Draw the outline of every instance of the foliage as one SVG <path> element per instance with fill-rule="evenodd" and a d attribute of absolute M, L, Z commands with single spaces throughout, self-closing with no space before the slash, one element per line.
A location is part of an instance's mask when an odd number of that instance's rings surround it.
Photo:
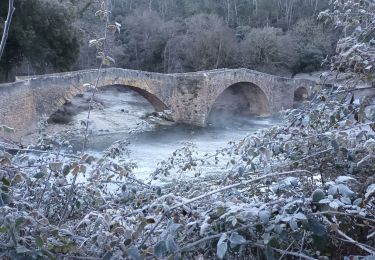
<path fill-rule="evenodd" d="M 366 1 L 354 0 L 352 1 L 336 1 L 332 3 L 332 10 L 326 10 L 319 15 L 320 19 L 327 22 L 332 22 L 338 27 L 343 28 L 345 34 L 340 40 L 337 45 L 337 55 L 333 58 L 332 65 L 332 69 L 342 72 L 353 72 L 364 75 L 373 80 L 375 70 L 374 66 L 375 60 L 374 56 L 375 46 L 375 25 L 374 21 L 375 1 L 371 0 Z"/>
<path fill-rule="evenodd" d="M 22 61 L 27 61 L 37 73 L 45 73 L 50 66 L 56 71 L 64 71 L 69 70 L 76 59 L 79 51 L 79 45 L 77 33 L 72 26 L 71 11 L 56 1 L 32 0 L 20 0 L 13 3 L 16 9 L 11 27 L 9 33 L 8 42 L 0 66 L 1 71 L 7 76 L 15 66 L 19 65 Z M 1 0 L 0 7 L 0 15 L 1 19 L 6 18 L 7 2 Z M 1 29 L 2 29 L 3 23 L 1 23 Z"/>

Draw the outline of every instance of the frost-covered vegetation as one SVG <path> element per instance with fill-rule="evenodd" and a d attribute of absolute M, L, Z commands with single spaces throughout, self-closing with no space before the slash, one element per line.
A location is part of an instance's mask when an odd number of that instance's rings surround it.
<path fill-rule="evenodd" d="M 23 148 L 3 140 L 0 151 L 0 255 L 6 259 L 20 258 L 103 259 L 224 259 L 343 259 L 368 259 L 375 254 L 375 98 L 361 94 L 357 87 L 363 78 L 353 74 L 352 78 L 338 86 L 326 87 L 317 84 L 310 101 L 305 101 L 300 108 L 285 111 L 283 123 L 248 136 L 238 143 L 232 143 L 213 154 L 197 157 L 193 147 L 188 146 L 175 152 L 151 174 L 156 179 L 166 175 L 181 175 L 175 183 L 157 186 L 142 182 L 132 172 L 135 166 L 127 157 L 126 141 L 116 143 L 99 158 L 86 153 L 74 154 L 67 149 L 67 141 L 59 138 L 42 138 L 37 145 Z M 373 74 L 374 54 L 371 50 L 374 33 L 370 25 L 375 16 L 368 16 L 367 10 L 373 10 L 374 1 L 337 1 L 336 11 L 323 13 L 326 18 L 339 19 L 342 14 L 341 3 L 352 5 L 356 15 L 361 14 L 370 19 L 351 19 L 345 26 L 352 40 L 352 45 L 347 47 L 361 52 L 368 61 L 364 70 L 357 71 L 358 62 L 346 67 L 372 80 Z M 206 164 L 214 165 L 223 163 L 227 165 L 214 176 L 198 176 Z M 104 45 L 97 44 L 103 63 L 108 63 Z M 106 19 L 106 28 L 116 31 L 118 26 L 112 27 Z M 333 63 L 343 55 L 341 47 Z M 8 127 L 2 126 L 1 131 L 12 132 Z M 367 28 L 369 37 L 361 37 Z M 358 47 L 367 45 L 370 51 Z M 363 33 L 358 33 L 359 24 Z M 76 181 L 85 177 L 85 182 Z M 195 179 L 184 177 L 197 176 Z"/>
<path fill-rule="evenodd" d="M 280 257 L 312 259 L 325 256 L 335 258 L 352 255 L 366 255 L 375 253 L 374 244 L 375 154 L 375 136 L 372 127 L 373 108 L 367 106 L 373 99 L 354 100 L 351 91 L 335 90 L 319 90 L 314 100 L 305 104 L 301 109 L 289 111 L 283 125 L 261 131 L 211 155 L 197 159 L 189 148 L 177 152 L 154 173 L 155 179 L 164 174 L 195 175 L 203 164 L 213 164 L 224 160 L 228 162 L 227 170 L 214 177 L 201 177 L 198 181 L 183 177 L 169 186 L 151 186 L 138 180 L 131 172 L 134 165 L 127 161 L 125 143 L 117 143 L 101 158 L 95 158 L 87 154 L 80 156 L 66 154 L 58 150 L 62 143 L 56 140 L 42 143 L 13 155 L 3 150 L 1 164 L 1 252 L 9 257 L 32 256 L 58 257 L 89 256 L 97 258 L 115 258 L 130 257 L 134 259 L 171 257 L 184 258 L 230 257 L 267 258 Z M 85 176 L 88 182 L 71 185 L 74 176 Z M 34 150 L 40 150 L 41 155 L 36 157 Z"/>

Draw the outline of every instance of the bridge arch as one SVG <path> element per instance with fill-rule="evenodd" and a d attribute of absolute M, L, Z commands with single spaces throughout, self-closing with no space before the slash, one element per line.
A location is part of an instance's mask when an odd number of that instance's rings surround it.
<path fill-rule="evenodd" d="M 233 114 L 252 115 L 257 115 L 261 116 L 270 114 L 270 109 L 269 100 L 266 94 L 261 87 L 251 82 L 245 81 L 241 81 L 230 85 L 225 88 L 220 92 L 217 93 L 209 107 L 208 115 L 206 121 L 210 120 L 211 113 L 224 112 L 228 112 Z"/>
<path fill-rule="evenodd" d="M 91 90 L 89 85 L 85 84 L 77 86 L 74 85 L 68 88 L 62 97 L 60 97 L 55 100 L 49 105 L 44 104 L 43 110 L 44 117 L 47 117 L 50 122 L 61 123 L 67 123 L 67 121 L 74 113 L 70 104 L 74 97 L 86 93 Z M 169 107 L 155 94 L 145 88 L 135 85 L 121 84 L 114 82 L 99 82 L 97 89 L 97 91 L 104 90 L 108 88 L 114 87 L 120 91 L 122 89 L 126 89 L 141 96 L 154 108 L 155 112 L 161 112 L 169 109 Z"/>
<path fill-rule="evenodd" d="M 308 88 L 304 86 L 301 86 L 297 88 L 296 89 L 294 92 L 294 102 L 301 102 L 308 99 L 309 95 L 310 95 L 309 92 Z"/>
<path fill-rule="evenodd" d="M 140 95 L 150 103 L 154 108 L 156 112 L 161 112 L 169 109 L 168 106 L 155 95 L 151 93 L 144 89 L 132 86 L 124 85 L 120 85 L 116 84 L 111 86 L 116 86 L 122 88 L 126 88 L 139 94 Z M 105 86 L 101 88 L 104 88 L 109 86 Z"/>

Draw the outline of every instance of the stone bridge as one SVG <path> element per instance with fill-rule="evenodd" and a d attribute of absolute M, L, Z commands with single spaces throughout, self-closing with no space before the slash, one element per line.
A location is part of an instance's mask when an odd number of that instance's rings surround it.
<path fill-rule="evenodd" d="M 215 102 L 224 91 L 231 87 L 237 87 L 243 89 L 242 98 L 248 100 L 249 112 L 256 114 L 269 114 L 285 109 L 292 108 L 295 96 L 307 95 L 315 82 L 301 79 L 291 79 L 270 75 L 247 69 L 223 69 L 188 73 L 166 74 L 148 72 L 114 68 L 100 70 L 90 70 L 26 77 L 17 77 L 16 82 L 0 84 L 0 124 L 15 128 L 18 132 L 25 133 L 35 130 L 38 120 L 48 117 L 55 112 L 65 103 L 77 95 L 84 92 L 89 88 L 89 84 L 97 84 L 98 88 L 114 85 L 120 85 L 127 86 L 136 91 L 147 99 L 154 107 L 156 111 L 170 110 L 174 121 L 181 123 L 203 126 L 207 124 L 209 114 Z"/>

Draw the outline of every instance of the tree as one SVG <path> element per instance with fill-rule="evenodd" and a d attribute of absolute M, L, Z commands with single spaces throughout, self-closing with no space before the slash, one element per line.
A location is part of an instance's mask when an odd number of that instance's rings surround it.
<path fill-rule="evenodd" d="M 44 73 L 49 69 L 55 71 L 65 71 L 69 70 L 75 61 L 79 51 L 79 42 L 77 34 L 72 24 L 73 21 L 72 12 L 57 1 L 33 0 L 19 0 L 14 2 L 17 11 L 13 19 L 13 23 L 10 29 L 7 47 L 3 59 L 0 63 L 0 70 L 4 72 L 8 81 L 12 70 L 26 60 L 28 61 L 36 73 Z M 5 17 L 6 4 L 3 0 L 0 4 L 0 17 Z"/>
<path fill-rule="evenodd" d="M 307 18 L 297 22 L 290 32 L 289 31 L 288 36 L 292 39 L 296 46 L 296 50 L 298 59 L 292 68 L 293 72 L 296 73 L 303 71 L 306 72 L 317 70 L 319 69 L 324 58 L 328 55 L 332 55 L 334 51 L 334 44 L 337 40 L 334 34 L 325 29 L 323 25 L 316 23 L 318 22 L 311 18 Z"/>
<path fill-rule="evenodd" d="M 251 29 L 249 32 L 245 34 L 245 38 L 240 44 L 240 53 L 239 57 L 241 60 L 241 66 L 264 71 L 271 73 L 277 73 L 293 67 L 297 60 L 296 47 L 295 43 L 279 29 L 270 27 L 265 28 L 259 28 Z"/>
<path fill-rule="evenodd" d="M 120 20 L 121 24 L 125 24 L 125 28 L 118 38 L 118 46 L 115 51 L 118 61 L 117 65 L 122 67 L 152 71 L 162 71 L 163 66 L 162 57 L 164 48 L 170 33 L 168 28 L 168 24 L 162 20 L 157 12 L 146 10 L 148 11 L 138 11 L 123 20 Z"/>
<path fill-rule="evenodd" d="M 232 66 L 237 44 L 236 39 L 234 34 L 221 18 L 216 15 L 199 14 L 186 20 L 187 27 L 185 37 L 181 38 L 183 42 L 184 49 L 182 50 L 185 67 L 188 71 L 193 71 L 227 67 Z"/>
<path fill-rule="evenodd" d="M 4 24 L 4 29 L 2 37 L 0 44 L 0 61 L 5 47 L 6 43 L 10 26 L 14 11 L 15 11 L 14 4 L 14 0 L 9 0 L 8 8 L 8 12 L 6 20 Z"/>

